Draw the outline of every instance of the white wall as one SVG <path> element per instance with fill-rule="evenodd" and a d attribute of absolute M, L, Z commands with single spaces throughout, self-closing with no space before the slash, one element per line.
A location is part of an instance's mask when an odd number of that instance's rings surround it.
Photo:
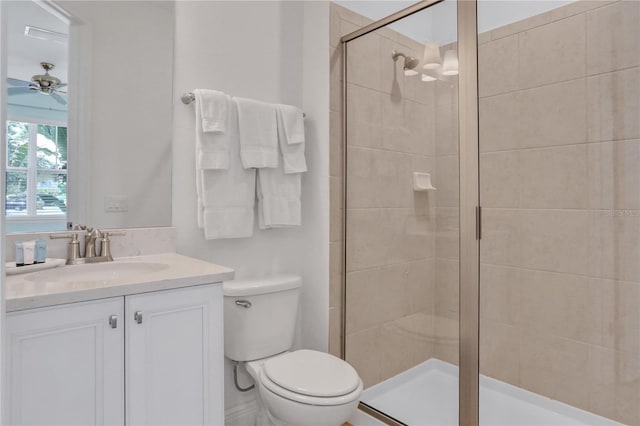
<path fill-rule="evenodd" d="M 173 224 L 177 229 L 177 251 L 181 253 L 234 268 L 237 278 L 262 276 L 282 272 L 301 274 L 303 278 L 300 345 L 307 348 L 326 350 L 328 337 L 328 201 L 329 111 L 328 3 L 295 1 L 215 2 L 181 1 L 176 3 L 174 61 Z M 294 229 L 255 230 L 253 238 L 206 241 L 196 223 L 196 198 L 194 164 L 194 105 L 182 105 L 180 95 L 196 88 L 218 89 L 233 96 L 247 97 L 269 102 L 287 103 L 303 107 L 306 113 L 307 156 L 309 172 L 302 177 L 302 227 Z M 234 390 L 229 365 L 227 365 L 225 403 L 228 409 L 253 401 L 253 391 L 243 395 Z"/>

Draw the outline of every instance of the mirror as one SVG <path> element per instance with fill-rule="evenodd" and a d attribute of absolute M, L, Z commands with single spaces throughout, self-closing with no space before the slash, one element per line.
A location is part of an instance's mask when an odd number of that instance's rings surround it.
<path fill-rule="evenodd" d="M 8 233 L 65 230 L 68 222 L 86 224 L 100 228 L 171 226 L 171 165 L 174 3 L 169 1 L 11 1 L 4 4 L 7 17 L 7 70 L 8 84 L 7 163 L 5 167 L 7 187 L 6 208 Z M 43 84 L 35 76 L 46 76 Z"/>

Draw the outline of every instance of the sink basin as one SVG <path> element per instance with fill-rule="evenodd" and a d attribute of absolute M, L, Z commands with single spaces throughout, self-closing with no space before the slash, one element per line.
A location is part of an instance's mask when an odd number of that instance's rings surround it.
<path fill-rule="evenodd" d="M 47 284 L 66 283 L 86 283 L 105 284 L 114 281 L 132 279 L 147 274 L 153 273 L 168 268 L 167 264 L 152 262 L 122 262 L 114 261 L 112 262 L 86 264 L 67 266 L 32 273 L 24 277 L 25 280 L 37 283 Z"/>

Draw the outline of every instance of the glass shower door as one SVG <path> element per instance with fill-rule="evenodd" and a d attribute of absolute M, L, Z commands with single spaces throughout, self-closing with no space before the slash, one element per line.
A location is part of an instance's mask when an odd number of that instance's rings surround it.
<path fill-rule="evenodd" d="M 458 424 L 458 267 L 459 178 L 458 167 L 458 119 L 457 2 L 447 0 L 343 44 L 346 49 L 346 298 L 345 347 L 346 360 L 355 367 L 364 382 L 363 403 L 391 418 L 409 425 Z"/>

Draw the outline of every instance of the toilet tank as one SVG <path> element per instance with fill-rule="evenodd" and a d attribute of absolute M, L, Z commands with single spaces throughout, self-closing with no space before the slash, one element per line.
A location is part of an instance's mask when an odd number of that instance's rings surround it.
<path fill-rule="evenodd" d="M 239 280 L 224 282 L 224 351 L 227 358 L 238 361 L 247 361 L 268 357 L 288 350 L 292 347 L 296 325 L 301 277 L 293 275 L 277 275 L 254 280 Z"/>

